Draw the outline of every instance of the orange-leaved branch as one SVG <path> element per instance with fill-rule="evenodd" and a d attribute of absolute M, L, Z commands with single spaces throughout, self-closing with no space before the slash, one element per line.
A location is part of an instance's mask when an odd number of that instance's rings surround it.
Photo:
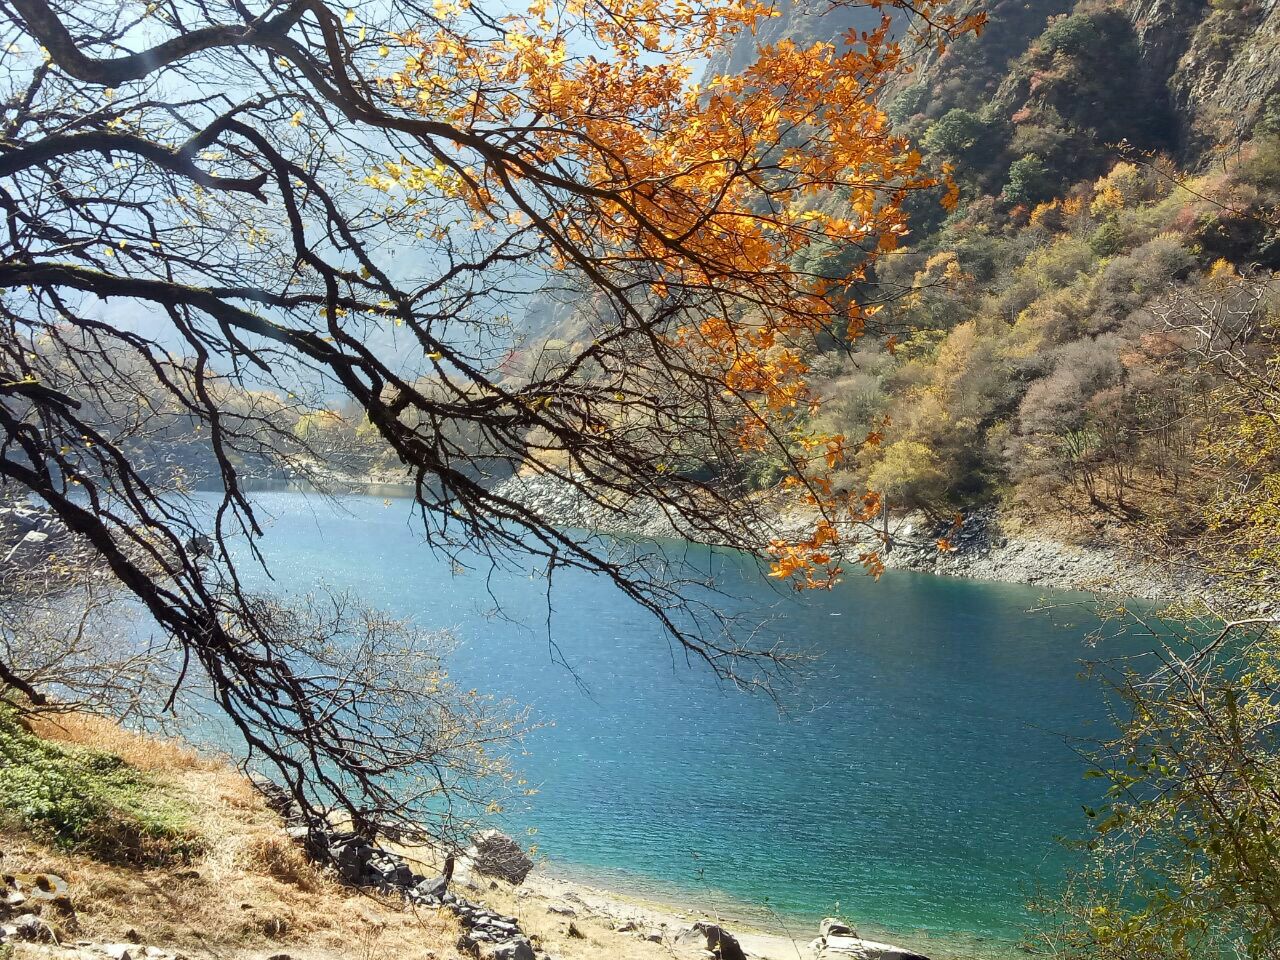
<path fill-rule="evenodd" d="M 983 27 L 983 16 L 937 0 L 868 0 L 862 5 L 895 10 L 876 29 L 805 47 L 787 41 L 758 47 L 753 65 L 735 75 L 694 80 L 691 67 L 730 42 L 746 42 L 774 11 L 752 0 L 695 3 L 690 0 L 534 0 L 526 13 L 505 17 L 501 31 L 483 42 L 463 27 L 465 4 L 451 9 L 434 28 L 397 38 L 406 53 L 402 68 L 385 78 L 403 107 L 440 122 L 442 146 L 430 163 L 409 164 L 392 182 L 418 185 L 463 205 L 475 231 L 534 230 L 550 240 L 549 269 L 574 272 L 607 297 L 614 322 L 642 335 L 689 382 L 716 385 L 724 421 L 743 453 L 778 452 L 791 476 L 788 484 L 821 519 L 810 536 L 772 544 L 773 574 L 809 587 L 834 583 L 839 530 L 868 521 L 881 508 L 878 496 L 840 491 L 831 479 L 857 448 L 843 437 L 812 435 L 807 428 L 820 401 L 809 385 L 807 356 L 818 333 L 858 337 L 873 313 L 852 293 L 879 256 L 896 248 L 909 231 L 904 202 L 911 193 L 940 186 L 908 141 L 892 131 L 878 98 L 889 80 L 910 69 L 910 52 L 892 33 L 906 18 L 915 47 Z M 841 268 L 814 268 L 814 250 L 850 250 L 851 256 L 823 259 Z M 944 174 L 943 203 L 955 203 L 954 188 Z M 877 570 L 878 557 L 867 555 L 863 564 Z"/>

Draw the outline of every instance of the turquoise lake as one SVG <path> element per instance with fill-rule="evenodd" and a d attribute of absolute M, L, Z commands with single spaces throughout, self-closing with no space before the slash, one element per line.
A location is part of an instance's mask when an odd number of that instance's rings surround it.
<path fill-rule="evenodd" d="M 1085 643 L 1096 623 L 1082 595 L 892 572 L 877 582 L 855 574 L 832 591 L 796 596 L 778 589 L 741 556 L 706 557 L 731 595 L 726 608 L 771 622 L 766 631 L 820 657 L 794 685 L 782 688 L 785 713 L 763 696 L 739 693 L 673 652 L 653 621 L 601 579 L 558 573 L 553 599 L 552 636 L 578 677 L 553 661 L 546 637 L 546 582 L 528 574 L 459 574 L 425 547 L 405 501 L 344 497 L 339 508 L 295 493 L 262 493 L 255 500 L 268 523 L 265 550 L 278 591 L 299 593 L 320 584 L 357 590 L 372 602 L 429 626 L 453 628 L 461 642 L 452 662 L 454 679 L 530 705 L 544 726 L 530 736 L 517 766 L 540 792 L 507 815 L 506 830 L 537 845 L 556 871 L 575 878 L 787 925 L 809 937 L 821 916 L 839 911 L 867 931 L 880 931 L 935 955 L 997 956 L 1011 949 L 1030 920 L 1023 906 L 1038 887 L 1055 888 L 1070 857 L 1055 840 L 1085 830 L 1081 804 L 1097 800 L 1097 781 L 1089 781 L 1066 736 L 1099 736 L 1108 731 L 1106 703 L 1097 684 L 1080 679 L 1082 660 L 1132 652 Z M 494 617 L 495 599 L 516 623 Z"/>

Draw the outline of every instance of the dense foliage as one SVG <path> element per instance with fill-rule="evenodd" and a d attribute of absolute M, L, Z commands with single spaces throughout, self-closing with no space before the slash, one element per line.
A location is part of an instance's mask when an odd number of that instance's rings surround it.
<path fill-rule="evenodd" d="M 949 216 L 920 205 L 909 245 L 877 263 L 880 337 L 814 359 L 825 405 L 817 417 L 823 430 L 859 437 L 872 431 L 882 442 L 865 446 L 838 482 L 881 490 L 892 506 L 944 515 L 994 501 L 1039 521 L 1057 516 L 1100 528 L 1158 527 L 1158 539 L 1182 546 L 1209 536 L 1244 511 L 1217 482 L 1225 438 L 1243 428 L 1223 412 L 1232 372 L 1202 361 L 1203 342 L 1193 319 L 1209 303 L 1244 312 L 1234 343 L 1260 364 L 1275 353 L 1276 268 L 1280 266 L 1280 144 L 1266 111 L 1209 167 L 1171 114 L 1169 94 L 1155 84 L 1155 52 L 1140 51 L 1134 24 L 1119 7 L 1086 2 L 1041 5 L 993 4 L 988 31 L 961 39 L 945 59 L 900 90 L 889 111 L 938 169 L 951 169 L 962 186 L 960 207 Z M 1276 472 L 1275 450 L 1263 443 L 1248 455 L 1246 500 Z M 1226 3 L 1209 11 L 1194 36 L 1257 20 L 1258 12 Z M 1186 506 L 1201 497 L 1221 505 L 1216 521 Z M 814 257 L 835 260 L 846 253 L 818 250 Z M 756 475 L 765 484 L 774 474 L 763 464 Z M 1262 420 L 1254 416 L 1250 436 L 1260 436 Z M 1237 433 L 1235 466 L 1245 464 Z"/>
<path fill-rule="evenodd" d="M 1145 510 L 1162 511 L 1197 478 L 1197 448 L 1214 419 L 1213 378 L 1190 359 L 1195 347 L 1184 313 L 1195 299 L 1220 299 L 1226 291 L 1270 287 L 1257 265 L 1266 248 L 1225 236 L 1233 221 L 1266 215 L 1280 197 L 1274 177 L 1280 162 L 1280 141 L 1267 137 L 1253 143 L 1229 172 L 1176 182 L 1154 165 L 1119 161 L 1105 177 L 1075 185 L 1066 195 L 1019 211 L 1001 210 L 1001 201 L 975 201 L 920 247 L 883 262 L 878 279 L 898 297 L 885 311 L 899 334 L 895 341 L 828 358 L 826 392 L 835 399 L 822 414 L 828 426 L 854 433 L 888 421 L 885 445 L 867 451 L 850 484 L 879 474 L 878 489 L 894 489 L 899 505 L 947 511 L 1000 495 L 1031 509 L 1131 517 Z M 1260 293 L 1259 321 L 1276 309 L 1273 291 Z M 1255 329 L 1254 351 L 1268 349 L 1264 322 Z M 930 451 L 924 463 L 907 454 L 911 449 Z"/>

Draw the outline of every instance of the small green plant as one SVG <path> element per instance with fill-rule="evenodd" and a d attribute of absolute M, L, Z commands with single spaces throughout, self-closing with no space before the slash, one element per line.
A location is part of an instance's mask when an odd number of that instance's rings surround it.
<path fill-rule="evenodd" d="M 108 861 L 152 865 L 189 860 L 201 847 L 192 811 L 168 793 L 162 784 L 134 769 L 117 756 L 85 748 L 61 745 L 44 740 L 27 730 L 12 707 L 0 703 L 0 825 L 28 832 L 67 850 L 84 853 Z"/>

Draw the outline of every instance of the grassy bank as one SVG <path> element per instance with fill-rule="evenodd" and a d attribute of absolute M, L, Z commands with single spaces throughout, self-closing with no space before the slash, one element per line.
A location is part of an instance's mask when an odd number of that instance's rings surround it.
<path fill-rule="evenodd" d="M 452 917 L 432 911 L 412 912 L 402 902 L 347 890 L 308 863 L 248 781 L 228 765 L 201 757 L 182 744 L 138 736 L 97 718 L 71 715 L 20 723 L 10 709 L 0 713 L 0 872 L 6 875 L 53 874 L 67 881 L 67 899 L 40 904 L 42 918 L 57 941 L 137 942 L 192 956 L 244 960 L 287 954 L 294 960 L 378 959 L 443 960 L 454 957 L 458 929 Z"/>

